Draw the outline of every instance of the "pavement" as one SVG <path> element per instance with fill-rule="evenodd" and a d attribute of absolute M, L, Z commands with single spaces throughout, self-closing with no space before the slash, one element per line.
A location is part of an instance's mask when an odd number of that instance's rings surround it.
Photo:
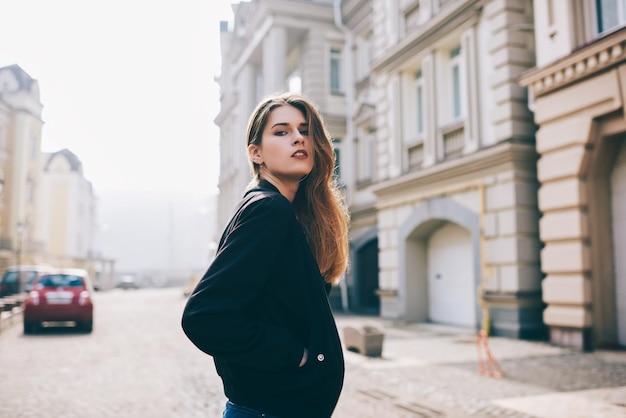
<path fill-rule="evenodd" d="M 626 418 L 626 350 L 616 351 L 600 350 L 588 353 L 554 346 L 546 342 L 535 342 L 490 336 L 484 345 L 478 345 L 475 331 L 469 329 L 431 324 L 399 323 L 375 317 L 350 316 L 338 314 L 335 319 L 343 339 L 346 328 L 374 327 L 384 333 L 382 357 L 368 357 L 356 352 L 346 351 L 346 384 L 335 415 L 339 417 L 481 417 L 502 416 L 520 418 L 524 417 L 569 418 Z M 490 375 L 486 366 L 487 348 L 502 371 L 502 376 L 498 376 L 495 363 Z M 479 352 L 484 366 L 483 373 L 479 373 Z"/>
<path fill-rule="evenodd" d="M 382 356 L 370 357 L 345 349 L 346 371 L 344 387 L 333 418 L 461 418 L 465 417 L 550 418 L 626 418 L 626 351 L 598 351 L 587 353 L 553 346 L 548 343 L 493 337 L 479 351 L 475 331 L 464 328 L 422 323 L 400 323 L 373 317 L 336 313 L 336 321 L 345 346 L 345 330 L 370 326 L 383 332 Z M 97 322 L 94 333 L 51 332 L 27 337 L 21 333 L 21 309 L 0 313 L 0 416 L 39 418 L 51 416 L 41 405 L 64 405 L 63 417 L 186 418 L 221 416 L 225 400 L 220 382 L 210 358 L 195 348 L 183 335 L 179 322 L 185 300 L 178 289 L 145 289 L 138 291 L 117 290 L 97 294 Z M 486 347 L 502 369 L 503 377 L 478 372 L 478 352 L 484 361 Z"/>

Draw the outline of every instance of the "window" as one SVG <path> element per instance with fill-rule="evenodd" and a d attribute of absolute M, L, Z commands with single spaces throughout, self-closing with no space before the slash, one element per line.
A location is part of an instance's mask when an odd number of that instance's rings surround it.
<path fill-rule="evenodd" d="M 423 161 L 423 154 L 424 140 L 427 134 L 428 108 L 428 103 L 426 85 L 426 78 L 421 68 L 408 70 L 403 74 L 402 85 L 402 127 L 403 131 L 402 136 L 403 154 L 403 171 L 410 171 L 421 168 Z"/>
<path fill-rule="evenodd" d="M 450 76 L 451 100 L 452 120 L 456 120 L 461 119 L 463 115 L 462 96 L 461 67 L 462 63 L 461 58 L 461 49 L 459 45 L 450 51 Z"/>
<path fill-rule="evenodd" d="M 357 64 L 356 68 L 357 74 L 357 80 L 361 80 L 369 76 L 371 67 L 372 57 L 372 46 L 371 31 L 366 36 L 357 39 Z"/>
<path fill-rule="evenodd" d="M 415 115 L 416 125 L 416 129 L 417 137 L 422 137 L 425 133 L 425 122 L 424 81 L 422 75 L 422 71 L 420 70 L 415 73 L 415 82 L 414 86 L 415 90 L 414 94 L 416 114 Z"/>
<path fill-rule="evenodd" d="M 257 73 L 255 81 L 256 93 L 255 91 L 256 97 L 256 102 L 260 102 L 263 99 L 264 95 L 264 80 L 262 74 Z"/>
<path fill-rule="evenodd" d="M 596 0 L 598 33 L 603 33 L 626 23 L 626 0 Z"/>
<path fill-rule="evenodd" d="M 404 144 L 412 144 L 418 141 L 422 141 L 427 129 L 427 120 L 428 116 L 427 111 L 426 85 L 424 76 L 421 68 L 419 69 L 412 69 L 403 73 L 402 86 L 402 127 L 403 131 L 402 136 Z"/>
<path fill-rule="evenodd" d="M 33 180 L 29 178 L 27 181 L 27 201 L 30 203 L 34 202 L 35 187 L 34 182 Z"/>
<path fill-rule="evenodd" d="M 337 94 L 338 93 L 342 93 L 342 78 L 341 74 L 342 70 L 342 62 L 341 51 L 338 49 L 331 49 L 330 56 L 330 85 L 331 93 Z"/>
<path fill-rule="evenodd" d="M 39 142 L 37 136 L 33 135 L 32 137 L 31 135 L 31 158 L 35 158 L 38 154 L 39 150 Z"/>
<path fill-rule="evenodd" d="M 373 176 L 374 160 L 373 161 L 374 153 L 374 129 L 368 126 L 359 129 L 359 135 L 357 141 L 357 182 L 363 183 L 371 180 Z"/>
<path fill-rule="evenodd" d="M 341 152 L 337 145 L 340 143 L 340 139 L 334 138 L 332 140 L 334 146 L 333 149 L 335 157 L 334 178 L 338 183 L 341 176 Z"/>
<path fill-rule="evenodd" d="M 293 74 L 288 78 L 288 88 L 289 92 L 298 93 L 302 93 L 302 80 L 299 74 L 297 72 Z"/>

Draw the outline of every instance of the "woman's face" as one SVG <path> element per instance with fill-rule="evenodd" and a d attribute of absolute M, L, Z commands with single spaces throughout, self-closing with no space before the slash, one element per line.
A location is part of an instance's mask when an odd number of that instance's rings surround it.
<path fill-rule="evenodd" d="M 261 171 L 262 177 L 273 177 L 281 181 L 298 182 L 312 170 L 314 162 L 314 151 L 312 141 L 309 137 L 308 124 L 302 112 L 295 107 L 288 105 L 283 105 L 272 110 L 263 131 L 260 146 L 252 145 L 251 154 L 252 160 L 258 164 L 262 164 Z"/>

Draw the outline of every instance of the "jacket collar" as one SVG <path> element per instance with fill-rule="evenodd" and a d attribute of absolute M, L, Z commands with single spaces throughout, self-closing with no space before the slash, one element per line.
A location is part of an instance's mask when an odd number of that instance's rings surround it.
<path fill-rule="evenodd" d="M 246 195 L 252 192 L 261 191 L 271 191 L 275 192 L 280 193 L 280 192 L 273 184 L 266 180 L 262 179 L 260 179 L 258 183 L 254 186 L 246 191 L 244 195 Z"/>

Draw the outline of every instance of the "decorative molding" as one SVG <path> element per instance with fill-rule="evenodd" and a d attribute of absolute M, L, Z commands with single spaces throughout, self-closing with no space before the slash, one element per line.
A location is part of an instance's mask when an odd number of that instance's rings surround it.
<path fill-rule="evenodd" d="M 349 27 L 353 29 L 363 20 L 369 17 L 372 12 L 373 8 L 372 4 L 372 0 L 349 0 L 342 2 L 342 8 L 343 22 Z"/>
<path fill-rule="evenodd" d="M 533 145 L 529 144 L 510 142 L 505 142 L 453 160 L 443 162 L 431 167 L 379 183 L 371 189 L 380 198 L 403 195 L 418 188 L 441 182 L 458 179 L 468 175 L 475 175 L 497 166 L 508 163 L 536 164 L 538 156 Z M 440 189 L 440 194 L 444 194 L 444 190 Z"/>
<path fill-rule="evenodd" d="M 582 79 L 590 77 L 626 61 L 626 25 L 618 30 L 614 31 L 575 51 L 563 58 L 541 68 L 535 68 L 523 74 L 518 80 L 520 85 L 529 88 L 535 98 L 539 97 L 572 84 Z"/>
<path fill-rule="evenodd" d="M 372 63 L 372 71 L 376 72 L 394 69 L 403 63 L 414 55 L 417 48 L 418 50 L 430 47 L 438 41 L 461 27 L 471 26 L 476 24 L 482 12 L 482 2 L 479 0 L 473 0 L 469 1 L 458 1 L 456 7 L 451 7 L 448 12 L 439 12 L 427 22 L 407 35 L 397 44 L 392 47 L 388 48 L 386 53 Z"/>

